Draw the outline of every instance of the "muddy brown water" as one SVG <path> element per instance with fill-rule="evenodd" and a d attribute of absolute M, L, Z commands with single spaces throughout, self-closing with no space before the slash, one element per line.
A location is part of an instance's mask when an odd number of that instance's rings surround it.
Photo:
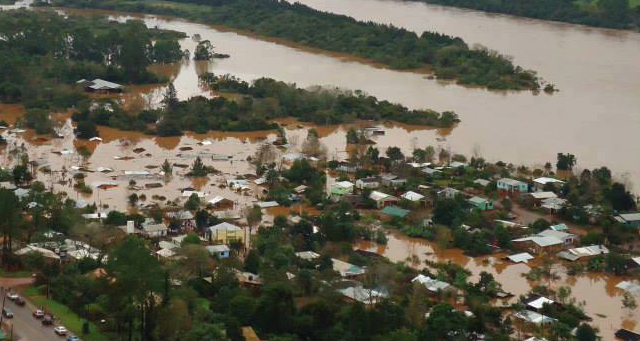
<path fill-rule="evenodd" d="M 386 246 L 366 241 L 357 242 L 355 247 L 374 252 L 388 257 L 391 261 L 398 262 L 402 261 L 411 266 L 420 269 L 425 267 L 425 260 L 440 262 L 452 262 L 462 266 L 472 272 L 471 281 L 477 281 L 481 272 L 485 271 L 493 275 L 497 281 L 501 283 L 504 290 L 517 295 L 509 301 L 514 302 L 518 296 L 526 294 L 536 284 L 548 285 L 547 281 L 543 279 L 538 283 L 529 281 L 521 275 L 530 271 L 531 267 L 538 266 L 539 260 L 533 259 L 530 264 L 515 264 L 501 259 L 505 254 L 499 254 L 483 257 L 468 257 L 459 249 L 442 249 L 435 243 L 423 239 L 409 237 L 396 230 L 392 230 L 387 232 L 388 242 Z M 568 275 L 562 263 L 554 264 L 554 271 L 561 278 L 551 282 L 551 287 L 556 290 L 562 286 L 569 286 L 572 292 L 571 297 L 576 299 L 579 304 L 583 304 L 585 312 L 593 319 L 593 324 L 599 328 L 603 340 L 614 340 L 613 332 L 622 327 L 632 330 L 637 330 L 640 317 L 638 310 L 633 311 L 623 308 L 622 299 L 624 292 L 614 286 L 626 278 L 599 273 L 591 274 Z"/>

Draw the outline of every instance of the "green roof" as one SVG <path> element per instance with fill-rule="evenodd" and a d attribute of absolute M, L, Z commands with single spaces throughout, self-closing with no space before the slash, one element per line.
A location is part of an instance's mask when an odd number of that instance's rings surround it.
<path fill-rule="evenodd" d="M 476 204 L 481 204 L 488 203 L 488 200 L 485 199 L 480 197 L 475 196 L 471 198 L 470 197 L 469 202 Z"/>
<path fill-rule="evenodd" d="M 394 206 L 387 206 L 380 212 L 390 215 L 401 217 L 401 218 L 406 216 L 410 211 Z"/>

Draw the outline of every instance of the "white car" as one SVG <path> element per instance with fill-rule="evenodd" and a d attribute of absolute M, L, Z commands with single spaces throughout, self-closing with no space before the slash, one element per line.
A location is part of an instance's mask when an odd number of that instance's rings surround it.
<path fill-rule="evenodd" d="M 20 296 L 17 293 L 13 292 L 9 292 L 6 294 L 7 298 L 8 298 L 13 301 L 14 300 L 18 298 Z"/>
<path fill-rule="evenodd" d="M 54 332 L 58 335 L 61 336 L 65 336 L 68 332 L 68 330 L 63 326 L 57 326 L 54 328 Z"/>

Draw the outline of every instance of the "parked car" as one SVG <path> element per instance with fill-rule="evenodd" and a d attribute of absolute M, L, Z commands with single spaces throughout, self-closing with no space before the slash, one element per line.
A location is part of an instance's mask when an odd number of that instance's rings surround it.
<path fill-rule="evenodd" d="M 33 312 L 33 316 L 38 319 L 43 318 L 45 314 L 43 310 L 37 309 L 39 310 L 37 310 Z"/>
<path fill-rule="evenodd" d="M 17 304 L 16 305 L 20 306 L 24 306 L 26 303 L 24 299 L 21 297 L 19 296 L 13 301 Z"/>
<path fill-rule="evenodd" d="M 13 312 L 10 309 L 5 307 L 5 308 L 2 309 L 2 315 L 7 318 L 13 318 L 14 316 Z"/>
<path fill-rule="evenodd" d="M 75 335 L 69 335 L 67 339 L 67 341 L 81 341 L 81 339 Z"/>
<path fill-rule="evenodd" d="M 8 292 L 6 295 L 6 297 L 13 301 L 14 300 L 20 296 L 17 293 L 13 292 Z"/>
<path fill-rule="evenodd" d="M 53 323 L 53 316 L 51 315 L 45 314 L 42 320 L 42 324 L 45 325 L 52 325 Z"/>
<path fill-rule="evenodd" d="M 54 331 L 57 335 L 62 336 L 63 336 L 67 335 L 68 331 L 64 326 L 56 326 L 54 329 Z"/>

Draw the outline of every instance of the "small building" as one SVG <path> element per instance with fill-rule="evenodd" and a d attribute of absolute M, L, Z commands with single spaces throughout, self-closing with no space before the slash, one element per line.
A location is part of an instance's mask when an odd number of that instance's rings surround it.
<path fill-rule="evenodd" d="M 298 252 L 294 254 L 299 258 L 304 260 L 311 261 L 319 258 L 320 256 L 321 255 L 313 251 L 301 251 L 303 252 Z"/>
<path fill-rule="evenodd" d="M 342 277 L 354 277 L 362 275 L 365 273 L 365 269 L 363 268 L 349 263 L 338 259 L 332 258 L 333 268 L 334 271 L 339 272 Z"/>
<path fill-rule="evenodd" d="M 230 248 L 226 245 L 220 244 L 222 245 L 210 245 L 205 247 L 209 253 L 213 256 L 220 258 L 228 258 L 230 253 Z"/>
<path fill-rule="evenodd" d="M 448 283 L 426 276 L 422 274 L 420 274 L 412 279 L 411 282 L 420 284 L 427 288 L 431 293 L 437 293 L 442 291 L 455 290 L 455 288 Z"/>
<path fill-rule="evenodd" d="M 539 236 L 548 237 L 555 237 L 563 241 L 564 245 L 567 246 L 571 245 L 576 241 L 578 237 L 576 235 L 569 233 L 561 231 L 557 231 L 552 229 L 548 229 L 543 231 L 542 231 L 538 234 Z"/>
<path fill-rule="evenodd" d="M 566 204 L 567 200 L 566 199 L 555 197 L 557 198 L 551 198 L 545 199 L 540 202 L 540 207 L 547 209 L 551 212 L 551 213 L 556 212 L 563 208 Z"/>
<path fill-rule="evenodd" d="M 562 231 L 560 232 L 568 231 L 568 226 L 566 224 L 562 223 L 561 223 L 559 224 L 558 224 L 550 226 L 550 229 L 557 231 Z"/>
<path fill-rule="evenodd" d="M 538 312 L 540 312 L 545 304 L 552 305 L 559 307 L 561 306 L 560 304 L 552 300 L 545 297 L 538 295 L 534 294 L 526 298 L 524 302 L 528 309 Z"/>
<path fill-rule="evenodd" d="M 442 171 L 427 167 L 421 169 L 421 172 L 425 173 L 428 177 L 435 178 L 443 174 L 443 172 Z"/>
<path fill-rule="evenodd" d="M 544 200 L 553 199 L 557 198 L 558 196 L 553 192 L 534 192 L 529 194 L 533 199 L 534 203 L 536 206 L 540 206 Z"/>
<path fill-rule="evenodd" d="M 403 178 L 399 178 L 398 176 L 391 174 L 381 175 L 381 183 L 383 186 L 392 187 L 397 187 L 406 184 L 407 180 Z"/>
<path fill-rule="evenodd" d="M 640 212 L 635 212 L 637 213 L 631 213 L 621 214 L 617 216 L 613 217 L 617 222 L 625 224 L 632 227 L 640 227 Z"/>
<path fill-rule="evenodd" d="M 500 190 L 511 193 L 519 192 L 520 193 L 524 193 L 528 192 L 528 184 L 521 181 L 508 178 L 502 178 L 497 181 L 497 189 Z"/>
<path fill-rule="evenodd" d="M 331 186 L 330 193 L 330 197 L 334 200 L 338 201 L 344 195 L 353 193 L 354 185 L 354 184 L 349 181 L 340 181 Z"/>
<path fill-rule="evenodd" d="M 637 296 L 640 295 L 640 284 L 636 283 L 637 282 L 626 281 L 622 281 L 615 286 L 616 288 L 621 289 L 630 293 Z"/>
<path fill-rule="evenodd" d="M 259 275 L 251 273 L 252 272 L 241 271 L 236 269 L 232 269 L 239 283 L 244 286 L 254 286 L 254 287 L 263 285 L 263 280 Z"/>
<path fill-rule="evenodd" d="M 459 194 L 463 194 L 462 193 L 461 191 L 450 187 L 446 187 L 438 192 L 437 193 L 440 198 L 451 199 L 456 198 Z"/>
<path fill-rule="evenodd" d="M 402 195 L 401 196 L 402 199 L 405 199 L 409 201 L 416 202 L 423 201 L 425 197 L 424 195 L 412 191 L 408 191 Z"/>
<path fill-rule="evenodd" d="M 600 255 L 608 254 L 610 250 L 603 245 L 592 245 L 589 246 L 574 248 L 559 252 L 558 255 L 560 258 L 571 261 L 575 261 L 584 258 L 588 258 Z"/>
<path fill-rule="evenodd" d="M 381 213 L 392 216 L 403 218 L 411 211 L 403 209 L 396 206 L 385 206 L 381 211 Z"/>
<path fill-rule="evenodd" d="M 560 239 L 556 237 L 550 236 L 545 236 L 533 235 L 535 236 L 530 236 L 516 239 L 512 240 L 515 247 L 520 250 L 525 251 L 531 252 L 535 254 L 548 253 L 555 253 L 560 251 L 565 248 L 564 242 Z"/>
<path fill-rule="evenodd" d="M 159 257 L 166 258 L 170 258 L 175 256 L 176 254 L 176 252 L 170 249 L 161 249 L 156 252 L 156 253 Z"/>
<path fill-rule="evenodd" d="M 95 79 L 92 81 L 90 81 L 83 79 L 80 80 L 75 83 L 82 85 L 86 91 L 90 92 L 109 93 L 119 93 L 123 91 L 123 86 L 119 84 L 113 83 L 105 80 L 99 79 Z"/>
<path fill-rule="evenodd" d="M 234 201 L 228 199 L 221 196 L 216 196 L 214 197 L 208 201 L 209 204 L 213 206 L 214 209 L 233 209 L 234 205 Z"/>
<path fill-rule="evenodd" d="M 504 257 L 504 259 L 507 259 L 515 263 L 526 263 L 535 257 L 525 251 L 524 253 L 520 253 Z"/>
<path fill-rule="evenodd" d="M 475 196 L 467 200 L 474 208 L 481 210 L 490 210 L 494 208 L 493 206 L 493 202 L 481 197 Z"/>
<path fill-rule="evenodd" d="M 519 312 L 514 315 L 517 318 L 529 323 L 541 325 L 539 324 L 547 324 L 556 321 L 556 319 L 547 316 L 530 310 L 524 310 Z"/>
<path fill-rule="evenodd" d="M 244 243 L 245 238 L 245 234 L 243 229 L 235 225 L 225 222 L 212 226 L 208 227 L 205 236 L 206 239 L 216 244 L 223 244 L 227 245 L 231 242 L 239 242 Z"/>
<path fill-rule="evenodd" d="M 629 259 L 628 259 L 625 264 L 625 269 L 632 270 L 640 268 L 640 257 L 634 257 Z"/>
<path fill-rule="evenodd" d="M 483 179 L 477 179 L 473 181 L 473 183 L 482 187 L 487 187 L 491 182 L 489 180 Z"/>
<path fill-rule="evenodd" d="M 168 227 L 164 223 L 161 223 L 157 224 L 146 224 L 142 225 L 141 230 L 142 228 L 142 234 L 149 238 L 157 238 L 166 236 L 168 231 Z"/>
<path fill-rule="evenodd" d="M 381 292 L 373 289 L 367 289 L 361 286 L 357 286 L 353 287 L 349 287 L 344 289 L 339 290 L 341 294 L 347 298 L 351 301 L 358 302 L 362 303 L 366 305 L 375 305 L 383 299 L 387 297 L 387 294 Z"/>
<path fill-rule="evenodd" d="M 640 334 L 631 331 L 623 328 L 615 332 L 615 337 L 616 337 L 625 341 L 640 341 Z"/>
<path fill-rule="evenodd" d="M 538 191 L 543 191 L 545 188 L 547 184 L 559 185 L 565 183 L 562 181 L 554 178 L 546 177 L 540 177 L 533 180 L 533 184 L 534 188 Z"/>
<path fill-rule="evenodd" d="M 307 190 L 308 186 L 304 185 L 299 185 L 293 189 L 296 194 L 302 194 Z"/>
<path fill-rule="evenodd" d="M 2 181 L 4 182 L 0 182 L 0 188 L 10 190 L 14 190 L 18 188 L 15 185 L 8 181 Z"/>
<path fill-rule="evenodd" d="M 453 161 L 449 163 L 449 167 L 452 168 L 459 168 L 466 167 L 467 165 L 466 163 L 457 161 Z"/>
<path fill-rule="evenodd" d="M 356 179 L 356 188 L 361 189 L 377 189 L 380 185 L 380 179 L 376 177 L 370 177 L 366 178 Z"/>
<path fill-rule="evenodd" d="M 368 197 L 374 201 L 375 201 L 377 209 L 381 209 L 385 207 L 396 203 L 399 201 L 396 197 L 377 191 L 372 191 Z"/>

